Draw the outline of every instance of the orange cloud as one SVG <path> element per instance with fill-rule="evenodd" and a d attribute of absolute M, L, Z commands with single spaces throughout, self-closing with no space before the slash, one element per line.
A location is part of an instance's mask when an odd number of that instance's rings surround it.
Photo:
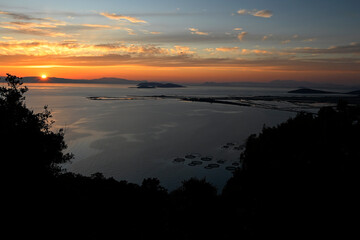
<path fill-rule="evenodd" d="M 39 18 L 30 16 L 25 14 L 12 12 L 2 11 L 0 11 L 0 15 L 4 15 L 9 18 L 20 20 L 33 21 L 50 21 L 57 22 L 57 21 L 50 18 Z"/>
<path fill-rule="evenodd" d="M 21 22 L 17 21 L 19 22 L 4 22 L 0 23 L 0 28 L 6 29 L 11 31 L 13 32 L 25 34 L 36 35 L 40 36 L 57 37 L 71 37 L 71 35 L 58 31 L 56 27 L 61 26 L 67 25 L 63 22 L 58 21 L 56 22 L 43 22 L 39 23 L 29 22 Z"/>
<path fill-rule="evenodd" d="M 132 23 L 147 23 L 147 21 L 139 19 L 135 17 L 120 15 L 114 13 L 110 14 L 110 13 L 103 12 L 99 14 L 101 14 L 101 15 L 113 20 L 126 20 Z"/>
<path fill-rule="evenodd" d="M 125 44 L 121 43 L 103 44 L 95 44 L 97 45 L 80 43 L 75 40 L 71 40 L 59 42 L 25 40 L 19 41 L 13 40 L 5 42 L 0 42 L 0 55 L 16 55 L 39 56 L 58 56 L 69 57 L 74 56 L 78 57 L 85 56 L 100 56 L 113 54 L 114 55 L 132 54 L 155 55 L 191 55 L 197 53 L 189 47 L 185 46 L 175 46 L 172 48 L 163 48 L 148 44 Z"/>
<path fill-rule="evenodd" d="M 169 51 L 173 54 L 180 55 L 191 55 L 195 53 L 194 51 L 190 50 L 190 47 L 184 46 L 174 46 L 174 48 Z"/>
<path fill-rule="evenodd" d="M 242 41 L 246 34 L 247 36 L 248 32 L 242 32 L 238 34 L 237 37 L 240 41 Z"/>
<path fill-rule="evenodd" d="M 261 55 L 272 55 L 273 53 L 269 51 L 257 49 L 250 49 L 252 50 L 246 49 L 242 49 L 241 53 L 244 55 L 252 54 Z"/>
<path fill-rule="evenodd" d="M 204 32 L 199 31 L 199 29 L 195 28 L 187 28 L 190 30 L 191 34 L 193 34 L 207 36 L 210 34 L 206 32 Z"/>
<path fill-rule="evenodd" d="M 81 26 L 83 26 L 91 28 L 111 28 L 111 26 L 107 25 L 93 24 L 81 24 Z"/>
<path fill-rule="evenodd" d="M 236 12 L 240 15 L 250 15 L 258 17 L 267 18 L 269 18 L 273 16 L 273 15 L 272 11 L 268 10 L 255 10 L 257 9 L 251 10 L 241 9 Z"/>
<path fill-rule="evenodd" d="M 239 49 L 239 47 L 219 47 L 221 48 L 216 48 L 216 51 L 223 52 L 231 52 L 238 51 Z"/>

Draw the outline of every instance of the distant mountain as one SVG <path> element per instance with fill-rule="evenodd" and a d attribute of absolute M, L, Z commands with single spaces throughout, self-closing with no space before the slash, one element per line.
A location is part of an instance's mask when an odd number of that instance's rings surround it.
<path fill-rule="evenodd" d="M 284 80 L 274 80 L 268 83 L 271 84 L 269 85 L 276 87 L 298 88 L 333 88 L 337 89 L 339 88 L 343 88 L 344 86 L 339 84 L 325 83 L 321 83 L 304 81 Z"/>
<path fill-rule="evenodd" d="M 288 93 L 305 94 L 335 94 L 338 92 L 330 92 L 326 91 L 318 90 L 307 88 L 300 88 L 302 89 L 292 90 L 294 91 L 289 91 Z"/>
<path fill-rule="evenodd" d="M 266 87 L 287 88 L 324 88 L 328 89 L 330 88 L 337 89 L 346 87 L 346 86 L 338 84 L 324 83 L 319 83 L 303 81 L 287 80 L 272 80 L 274 81 L 266 82 L 213 82 L 206 82 L 200 85 L 205 86 L 227 86 L 248 87 Z"/>
<path fill-rule="evenodd" d="M 184 87 L 184 86 L 172 83 L 166 83 L 150 82 L 142 82 L 137 85 L 138 88 L 180 88 Z"/>
<path fill-rule="evenodd" d="M 118 78 L 101 78 L 97 79 L 89 80 L 90 81 L 94 81 L 99 83 L 114 84 L 137 84 L 145 81 L 130 80 Z"/>
<path fill-rule="evenodd" d="M 45 80 L 43 80 L 39 77 L 23 77 L 24 84 L 25 83 L 45 83 L 43 82 L 50 83 L 83 83 L 104 84 L 134 84 L 134 85 L 146 81 L 140 81 L 123 79 L 119 78 L 109 78 L 89 79 L 72 79 L 62 78 L 50 77 Z"/>

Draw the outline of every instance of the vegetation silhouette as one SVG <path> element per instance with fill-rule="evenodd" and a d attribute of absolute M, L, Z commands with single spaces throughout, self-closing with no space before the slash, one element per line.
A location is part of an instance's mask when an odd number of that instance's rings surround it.
<path fill-rule="evenodd" d="M 249 220 L 254 235 L 266 235 L 307 236 L 315 234 L 322 236 L 343 237 L 348 234 L 352 225 L 350 216 L 354 206 L 356 183 L 355 178 L 360 158 L 360 106 L 348 106 L 345 101 L 339 101 L 337 108 L 327 107 L 321 108 L 317 115 L 306 113 L 301 113 L 276 127 L 264 127 L 261 133 L 257 135 L 251 135 L 247 140 L 245 150 L 241 156 L 243 168 L 236 171 L 223 190 L 223 197 L 229 201 L 247 206 L 252 216 Z"/>
<path fill-rule="evenodd" d="M 51 132 L 52 123 L 50 111 L 45 107 L 43 113 L 35 113 L 26 107 L 24 95 L 28 89 L 22 86 L 22 79 L 8 74 L 5 80 L 9 86 L 0 88 L 0 148 L 3 167 L 2 175 L 4 186 L 2 193 L 6 201 L 4 205 L 11 213 L 4 216 L 6 223 L 4 229 L 10 230 L 10 238 L 65 239 L 109 239 L 118 238 L 147 239 L 151 238 L 162 239 L 232 239 L 236 237 L 262 237 L 333 236 L 345 238 L 355 224 L 351 222 L 355 204 L 357 167 L 360 156 L 360 106 L 350 106 L 341 100 L 336 108 L 321 108 L 317 115 L 302 113 L 275 127 L 264 127 L 261 133 L 250 136 L 247 140 L 245 150 L 241 156 L 243 167 L 235 171 L 220 195 L 217 189 L 204 179 L 193 178 L 183 181 L 179 188 L 169 193 L 156 178 L 144 179 L 141 185 L 135 184 L 104 177 L 102 173 L 95 173 L 88 177 L 68 172 L 60 167 L 62 163 L 69 162 L 73 156 L 65 153 L 64 131 Z"/>
<path fill-rule="evenodd" d="M 25 100 L 24 93 L 28 91 L 27 87 L 21 87 L 22 83 L 21 79 L 9 74 L 5 80 L 9 87 L 0 87 L 0 113 L 1 111 L 0 125 L 2 137 L 0 141 L 2 148 L 6 150 L 2 152 L 3 162 L 6 164 L 8 172 L 12 174 L 18 173 L 18 178 L 26 178 L 27 181 L 38 180 L 59 174 L 62 171 L 58 164 L 64 163 L 68 161 L 72 158 L 72 154 L 64 154 L 62 151 L 67 148 L 64 139 L 64 132 L 61 128 L 56 134 L 49 129 L 53 123 L 50 119 L 52 116 L 46 105 L 43 112 L 36 114 L 27 108 L 24 101 Z M 19 144 L 20 142 L 25 144 Z"/>

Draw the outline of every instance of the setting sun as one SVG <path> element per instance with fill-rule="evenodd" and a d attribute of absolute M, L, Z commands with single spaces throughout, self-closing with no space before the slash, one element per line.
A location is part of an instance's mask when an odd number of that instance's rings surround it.
<path fill-rule="evenodd" d="M 44 74 L 42 75 L 41 76 L 42 79 L 47 79 L 47 75 Z"/>

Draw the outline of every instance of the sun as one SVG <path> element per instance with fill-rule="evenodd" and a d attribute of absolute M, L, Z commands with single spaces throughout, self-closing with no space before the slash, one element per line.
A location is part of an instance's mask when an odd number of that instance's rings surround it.
<path fill-rule="evenodd" d="M 43 74 L 42 73 L 41 77 L 43 80 L 47 79 L 47 75 Z"/>

